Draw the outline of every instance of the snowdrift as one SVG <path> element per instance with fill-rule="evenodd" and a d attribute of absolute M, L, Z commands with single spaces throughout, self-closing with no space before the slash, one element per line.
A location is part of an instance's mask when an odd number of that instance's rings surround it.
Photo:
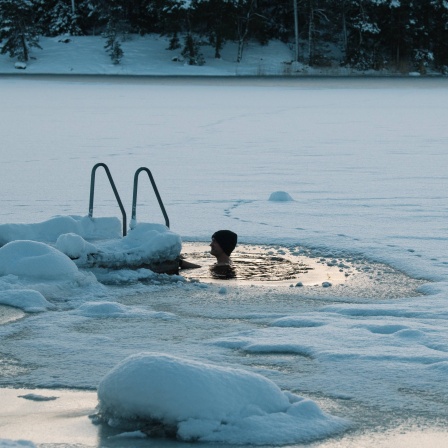
<path fill-rule="evenodd" d="M 139 223 L 124 237 L 120 237 L 121 223 L 117 218 L 95 218 L 72 216 L 58 216 L 47 221 L 35 224 L 0 224 L 0 304 L 16 307 L 28 312 L 39 312 L 56 308 L 48 299 L 62 299 L 82 288 L 93 288 L 101 295 L 101 285 L 90 270 L 94 268 L 106 268 L 106 271 L 119 270 L 120 277 L 125 279 L 150 278 L 156 272 L 176 272 L 181 248 L 181 238 L 163 225 Z M 96 273 L 101 278 L 105 277 L 104 269 Z"/>
<path fill-rule="evenodd" d="M 74 216 L 57 216 L 47 221 L 33 224 L 6 224 L 0 225 L 0 246 L 19 240 L 26 240 L 38 242 L 53 246 L 73 260 L 76 266 L 83 268 L 99 267 L 116 269 L 144 267 L 159 272 L 176 271 L 178 258 L 181 250 L 181 241 L 180 236 L 171 231 L 165 226 L 160 224 L 140 223 L 130 230 L 127 236 L 121 238 L 121 222 L 116 218 L 97 218 Z M 47 263 L 41 263 L 39 276 L 45 277 L 50 270 Z M 19 252 L 21 257 L 25 256 L 27 249 L 36 250 L 22 244 Z"/>
<path fill-rule="evenodd" d="M 218 366 L 159 353 L 141 353 L 129 357 L 119 364 L 103 378 L 98 388 L 99 410 L 98 416 L 101 422 L 135 431 L 139 429 L 149 435 L 169 435 L 184 441 L 201 441 L 239 444 L 268 445 L 280 445 L 310 441 L 347 429 L 349 424 L 346 420 L 326 414 L 312 401 L 281 390 L 276 384 L 261 375 L 240 369 Z"/>

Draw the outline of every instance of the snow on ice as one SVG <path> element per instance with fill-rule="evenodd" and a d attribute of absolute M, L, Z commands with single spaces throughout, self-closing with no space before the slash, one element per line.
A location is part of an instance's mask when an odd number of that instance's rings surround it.
<path fill-rule="evenodd" d="M 214 58 L 214 49 L 210 46 L 206 46 L 202 49 L 207 60 L 206 64 L 202 66 L 192 66 L 184 62 L 184 58 L 177 52 L 167 51 L 169 44 L 169 37 L 154 35 L 139 36 L 135 35 L 128 35 L 126 41 L 122 44 L 125 55 L 120 64 L 113 64 L 109 56 L 104 49 L 104 39 L 96 36 L 70 36 L 70 40 L 67 44 L 61 43 L 61 37 L 40 37 L 40 44 L 43 50 L 32 50 L 33 58 L 27 63 L 18 63 L 20 67 L 15 66 L 14 61 L 6 55 L 0 55 L 0 73 L 53 74 L 71 74 L 156 75 L 192 76 L 232 76 L 270 74 L 275 75 L 282 75 L 291 67 L 284 64 L 290 62 L 292 56 L 290 48 L 284 43 L 280 41 L 272 41 L 266 46 L 255 43 L 248 43 L 243 64 L 236 63 L 237 43 L 228 42 L 222 52 L 222 58 L 218 59 Z M 321 70 L 308 68 L 308 73 L 317 73 Z"/>
<path fill-rule="evenodd" d="M 26 278 L 40 278 L 44 280 L 49 280 L 64 279 L 73 280 L 78 272 L 78 268 L 72 260 L 61 252 L 43 243 L 32 241 L 27 241 L 20 240 L 13 241 L 0 248 L 0 275 L 13 275 Z"/>
<path fill-rule="evenodd" d="M 293 201 L 293 199 L 290 194 L 284 191 L 277 191 L 270 194 L 269 198 L 270 201 L 279 202 L 284 202 Z"/>
<path fill-rule="evenodd" d="M 50 309 L 55 309 L 55 305 L 47 301 L 40 292 L 35 290 L 20 289 L 18 290 L 12 290 L 0 291 L 0 304 L 16 307 L 20 308 L 27 312 L 41 312 Z"/>
<path fill-rule="evenodd" d="M 74 313 L 87 317 L 100 318 L 115 318 L 119 317 L 126 318 L 139 318 L 147 316 L 154 318 L 164 319 L 168 320 L 176 317 L 173 313 L 150 311 L 144 308 L 132 307 L 113 302 L 100 301 L 98 302 L 86 302 L 74 311 Z"/>
<path fill-rule="evenodd" d="M 79 271 L 78 266 L 84 267 L 88 262 L 89 255 L 95 255 L 94 262 L 102 255 L 104 263 L 125 268 L 114 272 L 98 269 L 99 280 L 128 282 L 143 279 L 154 278 L 154 273 L 147 269 L 129 270 L 129 266 L 156 261 L 174 260 L 179 256 L 181 248 L 181 238 L 163 225 L 140 223 L 124 237 L 120 237 L 120 221 L 115 218 L 97 218 L 70 216 L 59 216 L 44 222 L 33 224 L 0 224 L 0 239 L 4 244 L 0 249 L 0 304 L 18 307 L 28 312 L 36 312 L 53 309 L 54 305 L 46 300 L 44 283 L 52 284 L 57 288 L 71 289 L 76 285 L 97 283 L 89 272 Z M 124 310 L 112 309 L 109 314 L 122 314 Z M 83 237 L 94 239 L 95 244 L 86 241 Z M 172 279 L 180 280 L 179 276 Z"/>
<path fill-rule="evenodd" d="M 100 419 L 115 427 L 137 421 L 149 435 L 154 428 L 164 426 L 165 432 L 186 441 L 216 442 L 237 444 L 266 445 L 280 445 L 310 441 L 336 433 L 349 427 L 348 421 L 324 413 L 313 401 L 282 391 L 275 383 L 260 375 L 240 369 L 218 366 L 183 358 L 151 353 L 142 353 L 131 356 L 119 364 L 104 377 L 98 387 L 99 409 Z"/>
<path fill-rule="evenodd" d="M 0 439 L 0 448 L 36 448 L 36 445 L 30 441 L 24 440 L 14 440 Z"/>
<path fill-rule="evenodd" d="M 59 237 L 64 234 L 75 234 L 85 239 L 96 239 L 117 238 L 121 236 L 121 228 L 120 221 L 115 218 L 97 218 L 93 219 L 87 216 L 82 217 L 78 216 L 57 216 L 43 222 L 38 223 L 0 224 L 0 245 L 4 245 L 8 242 L 18 240 L 28 240 L 44 242 L 56 242 Z"/>
<path fill-rule="evenodd" d="M 446 170 L 448 166 L 446 112 L 448 90 L 444 79 L 213 80 L 95 79 L 39 79 L 19 77 L 2 79 L 2 159 L 0 243 L 8 250 L 8 244 L 28 244 L 14 271 L 0 277 L 0 301 L 35 312 L 0 328 L 2 365 L 11 374 L 0 378 L 1 386 L 57 387 L 94 389 L 112 367 L 129 356 L 149 350 L 181 359 L 175 370 L 190 379 L 186 366 L 195 359 L 219 391 L 225 376 L 207 366 L 212 363 L 224 368 L 235 367 L 268 378 L 284 390 L 311 397 L 324 410 L 351 420 L 360 432 L 386 431 L 404 424 L 440 425 L 446 430 L 448 343 L 448 260 Z M 294 281 L 300 288 L 224 285 L 190 282 L 178 276 L 166 279 L 146 269 L 89 272 L 80 261 L 111 247 L 118 240 L 126 257 L 139 259 L 148 249 L 143 233 L 150 235 L 173 257 L 180 249 L 180 240 L 204 242 L 219 228 L 234 229 L 243 243 L 271 246 L 274 256 L 281 249 L 305 251 L 317 260 L 337 266 L 351 260 L 363 261 L 362 271 L 372 280 L 354 296 L 345 285 L 316 286 Z M 106 220 L 100 230 L 87 217 L 72 217 L 86 212 L 90 168 L 100 160 L 108 163 L 123 198 L 132 197 L 132 177 L 137 167 L 151 165 L 172 223 L 170 234 L 151 224 L 122 239 L 119 220 Z M 250 429 L 261 419 L 267 427 L 292 416 L 287 411 L 268 413 L 261 402 L 261 415 L 246 416 L 243 430 L 231 421 L 241 440 L 259 441 Z M 41 278 L 32 258 L 42 257 L 49 266 L 60 260 L 69 277 Z M 377 298 L 374 285 L 382 285 L 390 269 L 401 271 L 400 281 L 386 285 L 391 294 Z M 99 188 L 98 216 L 116 216 L 116 206 Z M 148 198 L 141 194 L 139 216 L 151 216 L 146 222 L 158 222 Z M 268 200 L 270 193 L 283 190 L 296 200 L 285 203 Z M 393 294 L 397 288 L 416 280 L 419 285 L 402 295 Z M 193 434 L 208 437 L 210 433 L 201 419 Z M 321 433 L 312 422 L 329 422 L 317 411 L 308 427 Z M 387 263 L 379 269 L 370 269 L 373 262 Z M 2 270 L 13 269 L 2 259 Z M 42 253 L 34 243 L 47 245 Z"/>

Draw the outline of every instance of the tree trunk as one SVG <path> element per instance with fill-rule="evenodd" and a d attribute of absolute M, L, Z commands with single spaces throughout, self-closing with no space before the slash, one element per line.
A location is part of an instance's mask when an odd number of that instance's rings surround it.
<path fill-rule="evenodd" d="M 23 51 L 23 62 L 28 62 L 29 58 L 29 53 L 25 37 L 26 36 L 22 33 L 20 37 L 22 49 Z"/>
<path fill-rule="evenodd" d="M 241 62 L 243 54 L 244 45 L 247 37 L 249 33 L 249 24 L 252 18 L 253 14 L 253 9 L 256 5 L 256 0 L 252 0 L 247 11 L 246 15 L 240 18 L 237 18 L 238 40 L 237 63 Z"/>
<path fill-rule="evenodd" d="M 308 63 L 311 67 L 312 61 L 312 52 L 313 44 L 314 14 L 314 5 L 312 0 L 310 2 L 309 28 L 308 31 Z"/>
<path fill-rule="evenodd" d="M 348 45 L 347 27 L 346 18 L 345 2 L 344 1 L 342 12 L 342 22 L 343 42 L 345 55 L 347 55 Z"/>
<path fill-rule="evenodd" d="M 298 16 L 298 9 L 297 0 L 293 0 L 294 6 L 294 24 L 295 40 L 295 44 L 294 61 L 298 62 L 299 58 L 299 37 Z"/>
<path fill-rule="evenodd" d="M 215 59 L 221 59 L 221 54 L 220 52 L 222 48 L 223 44 L 223 40 L 222 35 L 220 30 L 216 33 L 215 50 Z"/>

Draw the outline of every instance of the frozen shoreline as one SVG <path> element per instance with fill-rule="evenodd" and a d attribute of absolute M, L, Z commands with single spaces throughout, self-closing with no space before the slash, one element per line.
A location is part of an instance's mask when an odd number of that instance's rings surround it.
<path fill-rule="evenodd" d="M 293 54 L 290 47 L 283 42 L 274 40 L 267 45 L 260 45 L 255 42 L 249 42 L 246 46 L 243 58 L 239 63 L 236 62 L 237 44 L 233 42 L 227 42 L 221 53 L 221 59 L 215 59 L 213 49 L 209 46 L 203 47 L 205 64 L 201 66 L 192 66 L 184 62 L 179 50 L 169 51 L 169 40 L 166 36 L 150 35 L 128 35 L 127 41 L 123 42 L 124 57 L 119 64 L 114 64 L 104 49 L 105 39 L 99 36 L 71 36 L 67 43 L 60 42 L 60 37 L 40 37 L 41 51 L 32 47 L 30 60 L 25 64 L 25 69 L 21 63 L 20 69 L 15 68 L 16 59 L 4 55 L 0 55 L 0 73 L 23 74 L 33 73 L 50 74 L 54 73 L 69 74 L 104 74 L 127 75 L 210 76 L 238 77 L 243 76 L 282 76 L 286 77 L 327 76 L 402 76 L 398 73 L 370 70 L 362 72 L 348 67 L 333 66 L 329 67 L 310 67 L 305 64 L 292 62 Z M 403 76 L 414 77 L 422 76 L 417 72 L 411 72 Z M 437 76 L 444 76 L 436 72 L 430 72 L 424 77 Z"/>
<path fill-rule="evenodd" d="M 218 85 L 223 83 L 227 85 L 250 85 L 255 86 L 259 85 L 274 86 L 302 86 L 306 87 L 313 84 L 325 84 L 325 88 L 331 87 L 331 82 L 340 83 L 334 88 L 340 88 L 348 83 L 350 88 L 375 86 L 375 83 L 390 81 L 394 87 L 408 87 L 429 86 L 431 82 L 443 85 L 448 82 L 448 76 L 436 75 L 417 76 L 395 75 L 336 75 L 332 74 L 322 75 L 281 76 L 275 75 L 264 76 L 246 75 L 237 76 L 215 75 L 193 75 L 149 74 L 107 74 L 103 73 L 93 74 L 47 73 L 0 73 L 0 79 L 24 79 L 40 81 L 54 81 L 63 80 L 75 82 L 93 82 L 138 83 L 154 82 L 167 83 L 181 83 L 204 85 Z"/>

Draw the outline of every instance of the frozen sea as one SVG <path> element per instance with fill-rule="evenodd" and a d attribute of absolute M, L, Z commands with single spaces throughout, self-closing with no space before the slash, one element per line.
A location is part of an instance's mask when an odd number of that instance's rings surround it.
<path fill-rule="evenodd" d="M 143 165 L 151 170 L 170 218 L 171 230 L 181 235 L 184 242 L 207 242 L 214 231 L 226 227 L 237 232 L 241 243 L 271 246 L 273 251 L 301 251 L 324 262 L 357 263 L 365 273 L 371 271 L 371 284 L 353 289 L 348 285 L 292 287 L 272 284 L 264 286 L 237 283 L 179 282 L 164 278 L 148 281 L 109 281 L 99 285 L 38 285 L 57 308 L 0 325 L 0 387 L 95 390 L 105 374 L 126 356 L 143 351 L 160 352 L 248 370 L 264 375 L 283 389 L 313 399 L 324 410 L 354 422 L 350 431 L 315 443 L 320 446 L 384 446 L 400 434 L 423 435 L 423 446 L 434 432 L 441 447 L 448 442 L 448 193 L 447 81 L 443 79 L 222 78 L 24 77 L 0 77 L 1 223 L 37 223 L 58 215 L 84 215 L 88 213 L 90 170 L 98 161 L 108 164 L 126 208 L 130 215 L 134 172 Z M 98 172 L 94 216 L 121 216 L 103 172 Z M 141 180 L 137 218 L 144 222 L 164 222 L 148 182 Z M 120 316 L 97 314 L 83 305 L 106 301 L 122 305 Z M 287 191 L 295 201 L 275 202 L 267 200 L 273 191 Z M 388 270 L 401 272 L 396 282 L 388 280 Z M 6 289 L 6 280 L 0 278 L 0 289 Z M 381 444 L 377 437 L 392 434 Z"/>

